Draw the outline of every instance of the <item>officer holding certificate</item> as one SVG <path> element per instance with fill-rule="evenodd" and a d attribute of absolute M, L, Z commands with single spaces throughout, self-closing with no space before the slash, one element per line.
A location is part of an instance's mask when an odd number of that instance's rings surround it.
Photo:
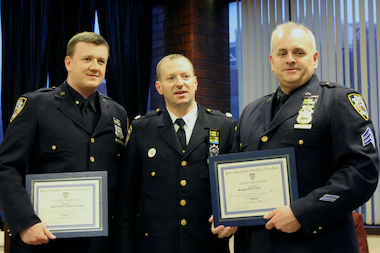
<path fill-rule="evenodd" d="M 159 253 L 179 253 L 183 252 L 210 253 L 229 253 L 228 239 L 220 239 L 210 231 L 209 218 L 212 212 L 211 207 L 210 187 L 208 163 L 208 156 L 226 153 L 231 151 L 236 121 L 220 112 L 214 110 L 201 108 L 195 101 L 195 95 L 198 85 L 193 66 L 189 59 L 179 54 L 165 56 L 156 67 L 157 79 L 155 85 L 158 93 L 164 97 L 166 107 L 158 109 L 134 120 L 130 132 L 130 138 L 127 144 L 125 160 L 126 164 L 122 178 L 123 183 L 121 212 L 123 213 L 121 222 L 122 228 L 121 236 L 124 247 L 122 252 Z"/>
<path fill-rule="evenodd" d="M 241 114 L 235 144 L 239 152 L 295 147 L 295 155 L 299 198 L 286 206 L 281 206 L 263 216 L 267 221 L 266 225 L 239 227 L 235 235 L 235 253 L 283 252 L 299 253 L 312 252 L 358 252 L 358 245 L 352 218 L 352 211 L 365 203 L 372 195 L 377 185 L 379 161 L 374 129 L 364 100 L 358 92 L 335 83 L 319 81 L 314 72 L 318 65 L 318 55 L 313 34 L 304 26 L 289 22 L 277 27 L 272 33 L 270 62 L 272 70 L 277 78 L 279 86 L 276 92 L 250 103 Z"/>
<path fill-rule="evenodd" d="M 0 148 L 0 201 L 4 209 L 5 217 L 10 229 L 8 232 L 11 237 L 10 252 L 50 252 L 73 252 L 77 253 L 90 252 L 114 252 L 115 222 L 117 195 L 117 181 L 119 174 L 120 157 L 125 147 L 125 139 L 127 131 L 127 115 L 125 109 L 114 101 L 96 91 L 104 78 L 109 54 L 109 46 L 103 37 L 94 33 L 84 32 L 73 36 L 67 46 L 67 55 L 65 59 L 65 66 L 68 72 L 67 79 L 63 84 L 56 88 L 45 88 L 22 95 L 17 102 L 2 144 Z M 108 171 L 108 222 L 109 228 L 108 237 L 90 237 L 58 239 L 49 231 L 43 220 L 36 215 L 25 187 L 25 175 L 30 174 L 59 173 L 64 172 L 82 172 L 85 171 Z"/>

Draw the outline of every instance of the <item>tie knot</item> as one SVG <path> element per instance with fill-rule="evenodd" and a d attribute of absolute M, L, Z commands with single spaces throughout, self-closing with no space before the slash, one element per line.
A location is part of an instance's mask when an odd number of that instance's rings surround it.
<path fill-rule="evenodd" d="M 184 120 L 181 118 L 177 118 L 175 121 L 175 122 L 180 128 L 184 128 L 183 127 L 185 124 Z"/>

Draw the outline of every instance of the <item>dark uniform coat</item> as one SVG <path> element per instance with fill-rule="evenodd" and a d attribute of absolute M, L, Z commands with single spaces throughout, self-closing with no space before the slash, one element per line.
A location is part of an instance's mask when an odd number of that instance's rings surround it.
<path fill-rule="evenodd" d="M 309 82 L 297 89 L 279 110 L 272 120 L 271 117 L 273 94 L 254 101 L 245 108 L 240 118 L 236 143 L 241 152 L 288 147 L 295 147 L 299 195 L 299 199 L 290 204 L 291 209 L 302 226 L 300 230 L 295 233 L 287 234 L 274 229 L 267 231 L 264 226 L 241 227 L 235 235 L 236 253 L 284 252 L 299 253 L 313 252 L 317 253 L 334 252 L 358 252 L 358 246 L 351 213 L 354 209 L 365 203 L 371 196 L 376 188 L 378 176 L 378 155 L 373 132 L 373 126 L 364 107 L 360 107 L 359 93 L 339 85 L 325 82 L 319 82 L 318 78 L 314 75 Z M 308 95 L 317 95 L 318 99 L 315 105 L 310 129 L 300 129 L 296 127 L 299 112 Z"/>
<path fill-rule="evenodd" d="M 9 125 L 0 149 L 0 199 L 3 205 L 6 219 L 10 227 L 11 241 L 11 253 L 22 252 L 55 252 L 76 252 L 80 253 L 113 252 L 110 238 L 114 235 L 114 217 L 116 212 L 117 182 L 121 160 L 120 156 L 124 149 L 127 126 L 127 117 L 125 109 L 106 96 L 98 94 L 100 107 L 100 116 L 94 131 L 89 130 L 83 117 L 67 90 L 67 82 L 55 89 L 43 89 L 23 95 L 20 99 L 18 105 L 24 108 L 14 109 L 20 112 Z M 111 237 L 84 238 L 74 239 L 58 239 L 51 241 L 47 245 L 37 246 L 28 246 L 21 241 L 19 232 L 41 221 L 35 214 L 30 199 L 24 188 L 25 175 L 40 173 L 75 172 L 77 171 L 108 171 L 109 215 L 109 233 Z M 122 134 L 115 134 L 115 128 L 122 129 Z M 120 126 L 115 126 L 115 121 L 120 120 Z"/>
<path fill-rule="evenodd" d="M 212 213 L 210 195 L 209 172 L 207 160 L 209 152 L 208 138 L 210 129 L 214 128 L 220 130 L 220 140 L 219 149 L 220 153 L 228 153 L 232 147 L 234 130 L 236 123 L 234 119 L 227 117 L 219 111 L 206 110 L 198 107 L 198 117 L 185 153 L 182 153 L 171 119 L 166 109 L 158 110 L 133 121 L 130 139 L 127 145 L 127 152 L 126 159 L 128 175 L 124 175 L 123 205 L 121 209 L 124 213 L 122 223 L 125 252 L 164 253 L 219 253 L 228 252 L 228 239 L 219 239 L 211 233 L 210 224 L 208 220 Z"/>

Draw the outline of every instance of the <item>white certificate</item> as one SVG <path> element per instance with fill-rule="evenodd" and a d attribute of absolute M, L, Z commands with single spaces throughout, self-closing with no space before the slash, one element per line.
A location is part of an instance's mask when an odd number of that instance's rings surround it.
<path fill-rule="evenodd" d="M 298 197 L 294 152 L 292 148 L 236 153 L 209 157 L 210 161 L 210 181 L 213 212 L 215 225 L 235 225 L 240 226 L 265 224 L 263 217 L 265 214 L 279 207 L 289 205 L 291 201 Z"/>
<path fill-rule="evenodd" d="M 108 234 L 107 209 L 107 180 L 105 171 L 97 172 L 56 173 L 38 174 L 33 174 L 27 175 L 27 188 L 30 195 L 35 212 L 49 230 L 59 238 L 96 236 L 103 236 Z"/>

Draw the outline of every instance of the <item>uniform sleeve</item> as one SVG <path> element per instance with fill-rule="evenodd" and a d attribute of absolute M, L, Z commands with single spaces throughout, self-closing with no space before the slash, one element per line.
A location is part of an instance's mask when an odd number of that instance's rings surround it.
<path fill-rule="evenodd" d="M 136 233 L 135 235 L 136 227 L 136 217 L 138 209 L 140 184 L 141 180 L 141 172 L 140 174 L 141 162 L 137 150 L 137 130 L 134 123 L 132 123 L 127 141 L 125 152 L 123 156 L 123 162 L 121 175 L 119 183 L 120 187 L 120 214 L 119 227 L 118 252 L 131 253 L 136 251 Z"/>
<path fill-rule="evenodd" d="M 0 200 L 3 206 L 5 217 L 12 233 L 16 234 L 25 229 L 41 221 L 35 214 L 29 197 L 24 186 L 25 176 L 30 153 L 33 146 L 37 124 L 36 116 L 29 98 L 23 97 L 22 99 L 26 99 L 25 104 L 20 103 L 18 106 L 22 106 L 21 111 L 13 120 L 9 125 L 0 148 Z"/>
<path fill-rule="evenodd" d="M 354 107 L 354 103 L 349 98 L 351 94 L 357 94 L 356 97 L 359 101 L 361 97 L 356 92 L 344 90 L 334 98 L 331 109 L 330 125 L 331 147 L 332 167 L 331 175 L 327 183 L 311 192 L 306 196 L 292 203 L 291 207 L 295 215 L 307 232 L 312 232 L 317 229 L 332 225 L 347 214 L 365 203 L 373 194 L 377 186 L 379 161 L 374 129 L 371 120 L 366 117 L 366 110 L 359 106 Z M 360 106 L 365 106 L 363 101 Z"/>

